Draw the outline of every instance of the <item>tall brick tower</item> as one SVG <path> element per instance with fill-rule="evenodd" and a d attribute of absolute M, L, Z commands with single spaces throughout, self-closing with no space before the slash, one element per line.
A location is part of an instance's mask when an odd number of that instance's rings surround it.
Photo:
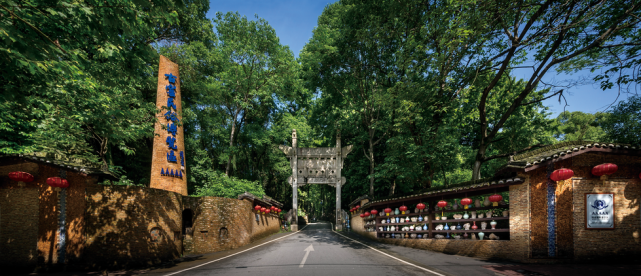
<path fill-rule="evenodd" d="M 157 100 L 156 104 L 159 111 L 156 115 L 158 121 L 155 125 L 155 134 L 153 146 L 151 175 L 150 182 L 150 187 L 179 193 L 183 195 L 187 195 L 187 177 L 185 169 L 184 134 L 183 128 L 181 124 L 182 116 L 179 70 L 178 65 L 172 62 L 164 56 L 160 56 L 157 92 Z"/>

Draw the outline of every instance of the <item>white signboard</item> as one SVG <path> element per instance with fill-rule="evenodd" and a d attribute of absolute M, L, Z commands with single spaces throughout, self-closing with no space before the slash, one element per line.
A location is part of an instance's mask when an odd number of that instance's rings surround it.
<path fill-rule="evenodd" d="M 614 212 L 614 193 L 600 193 L 598 194 L 585 194 L 586 216 L 586 229 L 615 229 Z"/>

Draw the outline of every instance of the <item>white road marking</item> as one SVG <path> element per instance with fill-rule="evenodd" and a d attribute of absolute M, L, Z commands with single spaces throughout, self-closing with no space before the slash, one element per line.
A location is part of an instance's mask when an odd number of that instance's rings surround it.
<path fill-rule="evenodd" d="M 306 224 L 305 226 L 296 232 L 294 232 L 290 234 L 261 244 L 230 255 L 214 260 L 195 266 L 182 270 L 172 273 L 164 275 L 166 276 L 175 275 L 195 268 L 199 267 L 225 259 L 239 254 L 248 251 L 266 244 L 275 241 L 288 237 L 297 233 L 298 232 L 303 230 L 303 229 L 308 226 Z"/>
<path fill-rule="evenodd" d="M 305 267 L 304 266 L 304 265 L 307 259 L 310 252 L 313 251 L 314 251 L 313 245 L 311 244 L 303 251 L 306 251 L 306 253 L 299 266 L 299 268 Z"/>
<path fill-rule="evenodd" d="M 376 249 L 370 246 L 353 239 L 343 235 L 335 231 L 333 232 L 345 238 L 365 246 L 377 252 L 394 259 L 406 264 L 407 264 L 420 269 L 434 274 L 440 276 L 444 276 L 446 275 L 442 274 L 436 272 L 414 264 L 408 262 L 395 257 Z"/>

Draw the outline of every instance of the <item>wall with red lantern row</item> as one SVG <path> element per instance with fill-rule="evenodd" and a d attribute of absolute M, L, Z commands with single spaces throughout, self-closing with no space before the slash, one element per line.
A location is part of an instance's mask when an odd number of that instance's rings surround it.
<path fill-rule="evenodd" d="M 641 197 L 641 182 L 638 177 L 641 170 L 641 158 L 634 156 L 628 156 L 594 153 L 585 153 L 572 158 L 554 163 L 554 169 L 569 168 L 574 171 L 574 178 L 557 183 L 555 191 L 556 201 L 556 246 L 555 253 L 558 258 L 573 259 L 577 261 L 592 261 L 621 260 L 621 258 L 638 258 L 641 254 L 641 216 L 639 212 L 639 201 Z M 530 172 L 531 186 L 531 232 L 530 255 L 533 260 L 549 258 L 547 206 L 548 206 L 546 195 L 547 187 L 546 168 L 539 168 Z M 615 222 L 616 226 L 614 230 L 585 230 L 585 197 L 585 193 L 615 193 Z M 605 163 L 612 163 L 618 166 L 617 172 L 609 176 L 609 181 L 604 181 L 590 173 L 595 166 Z"/>
<path fill-rule="evenodd" d="M 30 264 L 47 265 L 58 263 L 58 252 L 61 245 L 58 230 L 58 221 L 60 213 L 59 194 L 46 184 L 47 178 L 60 176 L 61 168 L 51 165 L 26 161 L 22 158 L 6 158 L 0 161 L 0 190 L 6 190 L 6 197 L 2 200 L 20 206 L 30 206 L 26 208 L 19 208 L 20 212 L 11 212 L 14 216 L 9 214 L 10 208 L 0 208 L 0 229 L 10 229 L 10 227 L 27 227 L 23 235 L 31 235 L 33 231 L 37 234 L 32 241 L 27 242 L 25 236 L 17 240 L 11 240 L 11 247 L 22 247 L 24 252 L 29 252 L 28 257 L 22 258 L 23 254 L 16 250 L 12 257 L 0 258 L 0 265 L 15 266 L 22 266 L 25 262 Z M 66 240 L 65 245 L 67 262 L 72 261 L 80 257 L 84 244 L 83 234 L 84 230 L 85 196 L 84 190 L 87 183 L 94 183 L 97 178 L 71 170 L 63 169 L 70 186 L 66 190 L 66 211 L 65 230 Z M 16 181 L 11 180 L 7 176 L 10 171 L 24 171 L 34 175 L 34 181 L 27 183 L 24 187 L 20 187 Z M 19 196 L 20 193 L 28 193 L 30 196 Z M 19 257 L 22 261 L 14 260 Z M 34 219 L 33 214 L 38 214 Z"/>

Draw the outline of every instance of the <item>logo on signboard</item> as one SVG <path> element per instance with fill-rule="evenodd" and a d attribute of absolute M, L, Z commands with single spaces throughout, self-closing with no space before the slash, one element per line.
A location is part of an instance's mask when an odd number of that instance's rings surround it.
<path fill-rule="evenodd" d="M 598 200 L 595 200 L 592 206 L 590 206 L 598 210 L 602 210 L 609 207 L 610 206 L 605 204 L 607 203 L 603 200 L 602 200 L 596 199 Z"/>

